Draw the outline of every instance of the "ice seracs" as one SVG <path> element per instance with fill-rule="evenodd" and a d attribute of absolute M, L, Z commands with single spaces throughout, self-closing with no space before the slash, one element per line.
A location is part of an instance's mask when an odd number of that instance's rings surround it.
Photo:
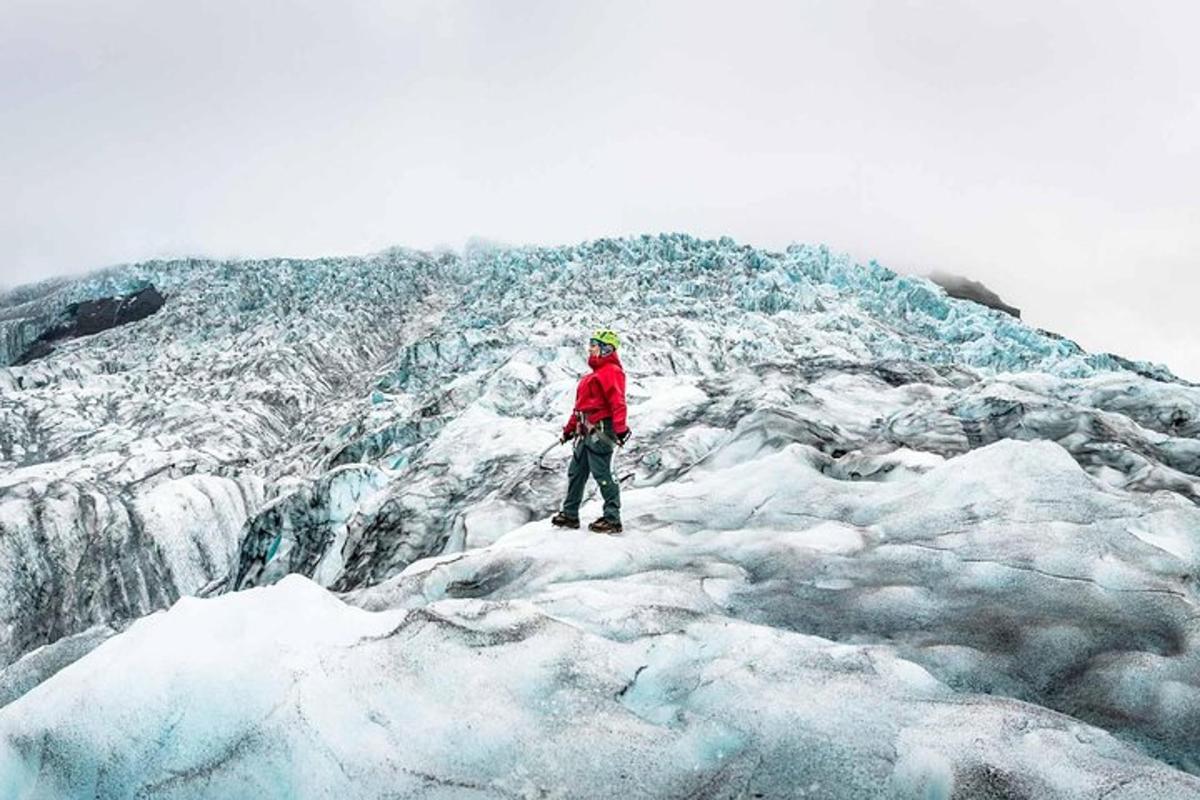
<path fill-rule="evenodd" d="M 394 251 L 367 258 L 243 263 L 195 261 L 138 265 L 0 300 L 5 341 L 18 341 L 66 304 L 152 280 L 169 299 L 153 317 L 65 344 L 45 360 L 0 370 L 4 624 L 0 629 L 0 784 L 25 797 L 85 794 L 221 797 L 244 787 L 266 796 L 556 796 L 972 796 L 1085 797 L 1200 796 L 1197 547 L 1200 530 L 1200 390 L 1159 367 L 1092 353 L 993 309 L 947 297 L 937 286 L 804 245 L 776 253 L 680 235 L 592 242 L 569 248 L 474 248 L 461 255 Z M 580 370 L 582 338 L 599 323 L 622 332 L 633 438 L 617 457 L 627 535 L 613 539 L 552 530 L 547 521 L 562 495 L 564 450 L 534 461 L 557 436 Z"/>

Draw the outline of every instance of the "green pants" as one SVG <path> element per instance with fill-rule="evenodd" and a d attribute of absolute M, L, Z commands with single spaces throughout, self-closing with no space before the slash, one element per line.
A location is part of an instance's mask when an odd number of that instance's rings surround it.
<path fill-rule="evenodd" d="M 603 516 L 611 522 L 620 524 L 620 500 L 619 487 L 612 474 L 612 460 L 614 448 L 606 427 L 597 429 L 590 435 L 576 441 L 574 452 L 568 471 L 568 491 L 561 510 L 564 515 L 577 518 L 584 491 L 589 475 L 595 477 L 604 501 Z"/>

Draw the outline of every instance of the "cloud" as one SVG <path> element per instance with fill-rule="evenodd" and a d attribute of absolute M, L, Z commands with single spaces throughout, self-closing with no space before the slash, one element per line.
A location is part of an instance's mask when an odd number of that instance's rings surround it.
<path fill-rule="evenodd" d="M 1173 366 L 1200 376 L 1200 341 L 1160 313 L 1176 298 L 1196 294 L 1200 119 L 1200 56 L 1187 37 L 1200 25 L 1200 6 L 1184 2 L 1015 3 L 719 3 L 379 2 L 256 4 L 162 0 L 111 4 L 8 2 L 0 32 L 0 184 L 0 281 L 13 282 L 167 254 L 306 256 L 464 243 L 468 237 L 545 244 L 666 230 L 736 238 L 765 247 L 816 241 L 919 273 L 942 269 L 982 280 L 1043 325 L 1099 347 L 1154 360 L 1143 344 L 1170 351 Z"/>

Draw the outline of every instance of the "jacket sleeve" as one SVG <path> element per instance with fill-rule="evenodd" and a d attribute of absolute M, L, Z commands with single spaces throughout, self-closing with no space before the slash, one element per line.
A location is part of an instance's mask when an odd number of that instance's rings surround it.
<path fill-rule="evenodd" d="M 605 396 L 612 418 L 613 432 L 618 435 L 623 434 L 627 429 L 627 412 L 625 394 L 625 376 L 623 371 L 619 369 L 613 369 L 610 379 L 604 382 Z"/>
<path fill-rule="evenodd" d="M 578 424 L 577 410 L 579 405 L 579 396 L 582 385 L 582 379 L 578 388 L 577 386 L 575 402 L 567 422 L 563 428 L 563 437 L 570 437 L 576 431 Z"/>

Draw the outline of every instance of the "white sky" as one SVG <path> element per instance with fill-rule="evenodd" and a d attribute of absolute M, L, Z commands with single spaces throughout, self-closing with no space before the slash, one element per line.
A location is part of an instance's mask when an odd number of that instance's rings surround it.
<path fill-rule="evenodd" d="M 165 255 L 247 256 L 364 253 L 390 246 L 459 246 L 472 235 L 513 243 L 567 244 L 601 236 L 680 231 L 778 249 L 793 241 L 820 243 L 905 271 L 949 270 L 986 282 L 1033 323 L 1071 336 L 1086 347 L 1165 363 L 1184 376 L 1200 381 L 1200 325 L 1195 320 L 1200 271 L 1200 2 L 1019 1 L 979 2 L 451 2 L 224 0 L 0 0 L 0 284 Z"/>

